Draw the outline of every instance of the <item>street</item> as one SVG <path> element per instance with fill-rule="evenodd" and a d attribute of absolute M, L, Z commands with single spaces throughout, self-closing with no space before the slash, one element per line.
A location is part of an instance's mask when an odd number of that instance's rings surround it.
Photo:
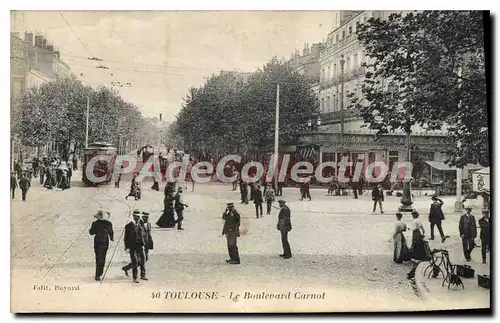
<path fill-rule="evenodd" d="M 194 193 L 189 183 L 184 198 L 189 206 L 185 212 L 184 231 L 155 228 L 163 206 L 163 184 L 159 192 L 150 189 L 151 182 L 142 182 L 143 195 L 141 201 L 125 200 L 130 184 L 123 180 L 118 190 L 112 184 L 97 188 L 81 185 L 81 173 L 74 174 L 71 189 L 56 192 L 45 190 L 35 178 L 26 203 L 18 195 L 11 205 L 11 250 L 12 304 L 14 310 L 24 303 L 23 311 L 96 311 L 125 312 L 143 311 L 162 312 L 204 311 L 212 312 L 279 311 L 403 311 L 454 308 L 489 307 L 489 290 L 481 290 L 468 299 L 468 290 L 458 292 L 460 296 L 434 298 L 416 296 L 406 276 L 412 265 L 397 265 L 392 260 L 393 246 L 389 240 L 392 234 L 399 197 L 386 197 L 383 214 L 371 212 L 372 202 L 368 191 L 359 198 L 326 196 L 326 189 L 311 189 L 312 201 L 299 201 L 298 189 L 285 187 L 283 197 L 290 208 L 293 228 L 289 235 L 293 258 L 285 260 L 277 256 L 282 252 L 279 232 L 276 228 L 278 210 L 276 202 L 271 215 L 256 220 L 254 204 L 239 205 L 239 191 L 231 191 L 231 184 L 196 184 Z M 123 243 L 123 229 L 133 209 L 150 212 L 155 247 L 146 265 L 148 280 L 133 285 L 131 277 L 126 277 L 120 268 L 130 260 Z M 95 264 L 92 238 L 88 231 L 98 209 L 110 211 L 115 234 L 107 254 L 103 280 L 97 283 L 93 279 Z M 228 202 L 233 202 L 242 217 L 242 231 L 249 230 L 238 241 L 241 265 L 226 265 L 227 254 L 226 239 L 221 236 L 222 224 L 221 216 Z M 454 198 L 444 198 L 444 230 L 450 237 L 443 246 L 439 239 L 430 242 L 432 248 L 449 248 L 453 263 L 463 263 L 458 228 L 459 214 L 453 213 Z M 218 299 L 202 300 L 164 299 L 164 292 L 218 292 Z M 292 293 L 291 301 L 275 300 L 243 299 L 245 292 Z M 430 197 L 418 197 L 414 202 L 429 237 L 427 217 Z M 296 292 L 303 294 L 325 294 L 324 299 L 307 300 L 293 299 Z M 474 261 L 479 261 L 480 253 L 477 248 L 473 254 Z M 480 209 L 477 205 L 473 212 L 480 219 Z M 404 215 L 403 220 L 411 222 L 410 215 Z M 409 231 L 405 237 L 411 243 Z"/>

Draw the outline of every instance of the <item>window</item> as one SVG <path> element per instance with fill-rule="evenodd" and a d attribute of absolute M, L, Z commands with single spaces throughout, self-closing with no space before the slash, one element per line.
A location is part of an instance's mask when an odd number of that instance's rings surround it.
<path fill-rule="evenodd" d="M 360 21 L 357 21 L 356 24 L 356 31 L 358 31 L 360 27 L 361 23 L 361 19 Z"/>
<path fill-rule="evenodd" d="M 346 62 L 346 71 L 349 71 L 351 68 L 351 61 L 350 57 L 347 57 Z"/>
<path fill-rule="evenodd" d="M 348 34 L 351 35 L 352 33 L 352 26 L 349 26 L 348 29 Z"/>
<path fill-rule="evenodd" d="M 334 77 L 337 77 L 338 74 L 337 69 L 337 64 L 334 64 L 333 73 Z"/>
<path fill-rule="evenodd" d="M 354 54 L 353 59 L 353 67 L 354 69 L 358 68 L 358 54 L 356 54 L 358 53 Z"/>
<path fill-rule="evenodd" d="M 363 17 L 363 22 L 365 25 L 367 21 L 367 17 Z"/>
<path fill-rule="evenodd" d="M 346 34 L 344 33 L 346 33 L 344 29 L 342 32 L 342 38 L 343 40 L 346 36 Z"/>
<path fill-rule="evenodd" d="M 339 41 L 339 35 L 337 34 L 335 35 L 336 43 L 340 42 Z"/>
<path fill-rule="evenodd" d="M 327 96 L 327 101 L 326 112 L 329 112 L 330 110 L 330 96 Z"/>
<path fill-rule="evenodd" d="M 320 104 L 320 111 L 323 111 L 324 113 L 324 98 L 322 98 Z"/>
<path fill-rule="evenodd" d="M 328 66 L 328 72 L 326 76 L 326 77 L 327 82 L 331 77 L 330 73 L 331 75 L 330 66 Z"/>
<path fill-rule="evenodd" d="M 320 81 L 324 81 L 325 77 L 324 75 L 325 73 L 325 69 L 323 68 L 321 72 L 320 79 Z"/>
<path fill-rule="evenodd" d="M 333 96 L 333 101 L 332 110 L 335 111 L 337 110 L 337 100 L 336 100 L 337 98 L 335 94 Z"/>

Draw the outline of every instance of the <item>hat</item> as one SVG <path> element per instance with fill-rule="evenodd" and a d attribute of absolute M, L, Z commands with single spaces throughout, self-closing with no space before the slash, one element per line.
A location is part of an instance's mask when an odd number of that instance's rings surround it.
<path fill-rule="evenodd" d="M 136 209 L 136 210 L 133 211 L 134 216 L 136 214 L 141 214 L 141 212 L 140 211 Z"/>
<path fill-rule="evenodd" d="M 287 201 L 280 199 L 282 200 L 278 200 L 278 203 L 283 204 L 287 203 L 285 202 Z"/>
<path fill-rule="evenodd" d="M 101 210 L 100 210 L 93 216 L 98 219 L 103 219 L 104 217 L 104 212 Z"/>
<path fill-rule="evenodd" d="M 178 186 L 178 191 L 184 190 L 183 189 L 183 187 L 181 185 L 179 188 Z"/>
<path fill-rule="evenodd" d="M 480 212 L 484 213 L 488 213 L 491 211 L 488 209 L 482 209 L 482 211 Z"/>
<path fill-rule="evenodd" d="M 465 210 L 472 210 L 472 208 L 470 207 L 464 207 Z"/>
<path fill-rule="evenodd" d="M 412 211 L 412 213 L 410 214 L 414 215 L 418 215 L 420 214 L 416 211 Z"/>
<path fill-rule="evenodd" d="M 227 203 L 228 208 L 229 206 L 233 207 L 234 205 L 234 203 Z"/>
<path fill-rule="evenodd" d="M 145 211 L 142 212 L 143 216 L 149 216 L 149 213 L 147 212 L 143 212 Z"/>

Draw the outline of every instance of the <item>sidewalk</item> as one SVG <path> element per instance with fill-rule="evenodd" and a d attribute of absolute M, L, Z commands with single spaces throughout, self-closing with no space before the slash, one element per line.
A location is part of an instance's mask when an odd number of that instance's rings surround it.
<path fill-rule="evenodd" d="M 478 285 L 478 275 L 490 275 L 490 253 L 487 254 L 487 264 L 481 264 L 481 247 L 476 247 L 472 253 L 472 261 L 467 263 L 464 259 L 461 243 L 457 237 L 445 245 L 441 244 L 440 240 L 429 241 L 431 249 L 445 249 L 449 251 L 450 261 L 453 265 L 462 265 L 466 264 L 472 267 L 475 272 L 474 278 L 469 279 L 461 277 L 464 287 L 450 286 L 449 290 L 446 281 L 442 287 L 443 277 L 440 273 L 437 278 L 427 278 L 429 270 L 425 278 L 423 273 L 429 262 L 423 262 L 418 266 L 415 275 L 415 283 L 416 291 L 423 299 L 428 301 L 437 307 L 442 308 L 443 303 L 456 305 L 459 304 L 460 308 L 484 308 L 484 304 L 489 304 L 491 307 L 490 298 L 490 290 L 483 288 Z M 480 239 L 476 239 L 476 243 L 480 243 Z"/>

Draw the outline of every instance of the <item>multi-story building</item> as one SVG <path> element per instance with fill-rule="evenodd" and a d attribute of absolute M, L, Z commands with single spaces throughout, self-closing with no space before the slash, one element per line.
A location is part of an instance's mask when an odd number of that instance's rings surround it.
<path fill-rule="evenodd" d="M 24 33 L 24 38 L 20 37 L 19 33 L 11 32 L 11 73 L 10 77 L 11 93 L 11 118 L 20 118 L 18 103 L 20 97 L 25 90 L 33 87 L 37 87 L 59 76 L 63 77 L 72 74 L 69 66 L 61 60 L 59 51 L 55 50 L 53 45 L 51 45 L 43 35 L 35 35 L 29 32 Z M 12 128 L 14 136 L 16 128 Z M 15 152 L 11 152 L 13 157 L 18 150 Z"/>
<path fill-rule="evenodd" d="M 347 96 L 351 93 L 358 98 L 362 96 L 361 87 L 367 70 L 361 65 L 369 59 L 366 55 L 362 45 L 357 38 L 357 31 L 360 25 L 367 22 L 371 17 L 385 19 L 395 11 L 341 11 L 334 15 L 332 31 L 328 35 L 320 53 L 318 61 L 320 66 L 319 81 L 319 95 L 321 119 L 321 123 L 316 130 L 303 135 L 297 145 L 301 146 L 313 144 L 319 146 L 318 161 L 340 161 L 343 155 L 347 155 L 351 161 L 363 160 L 367 162 L 382 161 L 391 166 L 394 162 L 406 159 L 407 144 L 405 134 L 401 132 L 384 136 L 376 142 L 374 132 L 366 128 L 362 127 L 364 123 L 350 103 L 351 99 Z M 417 159 L 442 162 L 445 157 L 441 152 L 450 145 L 445 130 L 430 132 L 416 126 L 412 131 L 412 144 L 417 148 L 412 154 L 412 160 Z M 343 127 L 341 127 L 341 108 L 343 112 Z"/>

